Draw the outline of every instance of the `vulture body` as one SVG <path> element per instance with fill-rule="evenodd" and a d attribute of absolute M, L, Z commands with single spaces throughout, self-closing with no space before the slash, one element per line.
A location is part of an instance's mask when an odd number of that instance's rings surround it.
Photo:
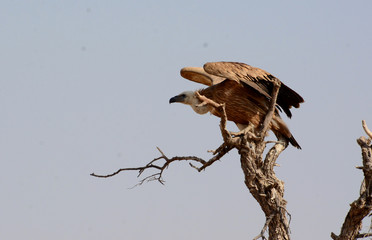
<path fill-rule="evenodd" d="M 224 103 L 227 117 L 228 120 L 235 122 L 241 131 L 251 122 L 256 128 L 261 124 L 268 111 L 273 89 L 273 81 L 280 81 L 269 73 L 261 69 L 253 67 L 243 63 L 229 62 L 214 62 L 212 63 L 206 63 L 203 68 L 193 67 L 188 67 L 181 69 L 181 76 L 189 80 L 210 86 L 197 92 L 202 95 L 220 104 Z M 279 139 L 290 143 L 297 148 L 302 149 L 299 145 L 280 116 L 278 110 L 283 110 L 289 118 L 292 116 L 290 109 L 292 107 L 298 108 L 304 100 L 301 96 L 281 82 L 277 100 L 277 108 L 270 123 L 269 127 Z M 200 100 L 196 97 L 195 92 L 188 91 L 180 94 L 170 99 L 169 103 L 178 102 L 190 105 L 196 113 L 203 114 L 209 112 L 214 115 L 220 117 L 219 113 L 212 107 L 207 105 L 201 105 Z"/>

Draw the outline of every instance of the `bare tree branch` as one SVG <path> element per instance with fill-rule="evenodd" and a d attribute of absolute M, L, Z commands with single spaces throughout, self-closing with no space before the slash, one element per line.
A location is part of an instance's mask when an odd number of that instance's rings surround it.
<path fill-rule="evenodd" d="M 227 121 L 227 117 L 225 109 L 225 104 L 219 104 L 208 98 L 204 96 L 199 94 L 199 92 L 196 92 L 196 96 L 198 97 L 200 101 L 202 101 L 201 105 L 207 104 L 211 106 L 217 110 L 221 115 L 220 122 L 220 130 L 225 143 L 227 144 L 231 144 L 232 137 L 229 131 L 227 130 L 226 125 Z"/>
<path fill-rule="evenodd" d="M 369 236 L 369 234 L 360 234 L 359 232 L 362 227 L 362 220 L 371 212 L 372 208 L 372 153 L 371 138 L 368 139 L 363 136 L 356 140 L 361 148 L 362 153 L 363 167 L 361 167 L 364 173 L 364 180 L 360 192 L 360 197 L 352 203 L 350 205 L 350 209 L 346 217 L 342 227 L 340 235 L 338 236 L 332 232 L 331 235 L 332 239 L 337 240 L 347 240 L 351 239 L 362 238 L 365 236 Z M 370 137 L 371 133 L 363 119 L 362 124 L 363 128 L 368 136 Z"/>
<path fill-rule="evenodd" d="M 289 222 L 286 215 L 290 216 L 286 209 L 287 202 L 283 199 L 284 193 L 284 183 L 275 176 L 274 167 L 281 152 L 285 150 L 287 144 L 280 142 L 265 142 L 264 139 L 275 111 L 276 101 L 280 86 L 280 82 L 276 82 L 274 85 L 270 107 L 259 129 L 250 126 L 241 133 L 233 134 L 228 131 L 226 127 L 227 117 L 224 104 L 219 104 L 197 93 L 196 94 L 202 103 L 200 105 L 209 105 L 219 112 L 221 117 L 220 124 L 220 130 L 224 141 L 216 150 L 210 151 L 214 156 L 207 161 L 194 156 L 177 156 L 169 159 L 158 147 L 161 156 L 154 159 L 143 167 L 131 168 L 122 168 L 111 174 L 105 175 L 99 175 L 92 173 L 92 176 L 105 178 L 113 176 L 123 171 L 138 171 L 138 178 L 147 170 L 154 169 L 156 172 L 145 177 L 137 184 L 140 185 L 145 182 L 156 180 L 163 184 L 162 176 L 164 171 L 172 162 L 179 161 L 190 161 L 190 166 L 200 172 L 221 158 L 232 149 L 236 148 L 240 155 L 241 166 L 243 171 L 246 185 L 250 192 L 260 205 L 266 217 L 266 222 L 261 232 L 255 239 L 261 238 L 266 239 L 264 234 L 268 228 L 269 240 L 290 240 Z M 268 152 L 264 158 L 263 154 L 267 143 L 274 143 L 274 145 Z M 202 166 L 194 166 L 193 161 L 201 165 Z M 164 161 L 162 164 L 159 163 L 160 159 Z M 258 136 L 256 135 L 257 130 Z"/>
<path fill-rule="evenodd" d="M 266 218 L 265 224 L 261 231 L 259 235 L 254 238 L 253 240 L 256 240 L 260 238 L 265 239 L 266 239 L 265 235 L 264 235 L 269 225 L 269 224 L 275 215 L 276 214 L 274 214 L 270 215 L 270 216 Z"/>
<path fill-rule="evenodd" d="M 150 162 L 144 166 L 140 167 L 130 168 L 123 168 L 116 171 L 110 174 L 104 175 L 95 174 L 95 173 L 89 174 L 92 176 L 102 178 L 106 178 L 114 176 L 124 171 L 139 171 L 137 177 L 140 177 L 145 170 L 152 169 L 160 170 L 159 171 L 144 178 L 140 180 L 140 182 L 136 185 L 140 185 L 145 182 L 157 180 L 162 184 L 164 184 L 164 181 L 162 177 L 164 172 L 172 162 L 179 161 L 192 161 L 200 163 L 201 167 L 198 168 L 192 165 L 193 167 L 198 169 L 198 171 L 204 170 L 207 167 L 211 165 L 216 161 L 223 157 L 223 156 L 233 148 L 226 148 L 220 149 L 218 153 L 214 157 L 207 161 L 195 156 L 177 156 L 169 158 L 163 153 L 161 149 L 157 147 L 158 151 L 162 154 L 160 157 L 154 159 Z M 164 160 L 164 164 L 158 164 L 159 160 Z"/>
<path fill-rule="evenodd" d="M 265 137 L 274 113 L 275 111 L 275 109 L 277 98 L 281 84 L 282 83 L 278 80 L 276 78 L 273 82 L 273 86 L 272 97 L 270 102 L 269 109 L 268 113 L 267 113 L 264 121 L 262 124 L 260 135 L 263 139 Z"/>
<path fill-rule="evenodd" d="M 363 234 L 359 234 L 355 237 L 358 238 L 363 238 L 372 237 L 372 233 L 361 233 Z"/>
<path fill-rule="evenodd" d="M 227 153 L 232 149 L 234 149 L 230 146 L 225 146 L 222 148 L 220 148 L 221 146 L 217 149 L 218 151 L 218 153 L 212 158 L 203 164 L 202 165 L 201 167 L 197 167 L 190 163 L 190 166 L 196 169 L 200 172 L 206 168 L 211 165 L 216 161 L 219 160 Z"/>
<path fill-rule="evenodd" d="M 368 128 L 366 123 L 365 120 L 362 120 L 362 125 L 364 130 L 368 137 L 372 139 L 372 133 Z"/>
<path fill-rule="evenodd" d="M 205 169 L 216 161 L 221 159 L 224 155 L 234 148 L 234 144 L 236 144 L 241 139 L 237 138 L 232 138 L 231 134 L 226 128 L 227 117 L 224 104 L 219 104 L 203 96 L 196 92 L 197 97 L 199 97 L 202 102 L 201 105 L 207 104 L 212 106 L 221 113 L 221 118 L 220 127 L 221 133 L 224 139 L 224 143 L 214 151 L 208 151 L 213 153 L 214 157 L 213 157 L 207 161 L 204 160 L 195 156 L 177 156 L 169 158 L 158 148 L 157 148 L 161 155 L 160 157 L 154 159 L 143 167 L 129 168 L 123 168 L 116 171 L 110 174 L 104 175 L 99 175 L 92 172 L 91 176 L 102 178 L 106 178 L 114 176 L 121 172 L 126 171 L 139 171 L 138 177 L 140 177 L 143 172 L 148 169 L 156 169 L 160 172 L 148 176 L 142 179 L 137 185 L 141 185 L 145 182 L 157 180 L 162 184 L 164 184 L 164 181 L 162 177 L 164 171 L 172 162 L 177 161 L 194 161 L 200 163 L 202 166 L 198 167 L 189 162 L 190 166 L 194 168 L 200 172 Z M 166 161 L 162 165 L 156 165 L 155 163 L 162 159 Z"/>

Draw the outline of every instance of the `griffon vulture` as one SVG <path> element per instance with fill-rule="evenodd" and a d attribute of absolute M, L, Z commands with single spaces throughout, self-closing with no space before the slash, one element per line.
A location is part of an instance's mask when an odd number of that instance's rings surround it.
<path fill-rule="evenodd" d="M 225 107 L 227 119 L 236 123 L 236 124 L 241 131 L 251 123 L 256 127 L 261 124 L 269 108 L 273 86 L 273 80 L 279 80 L 269 73 L 261 69 L 253 67 L 243 63 L 231 62 L 212 62 L 204 64 L 203 68 L 197 67 L 186 67 L 180 70 L 181 76 L 189 80 L 204 84 L 210 87 L 198 90 L 199 94 L 204 96 L 220 104 L 225 103 Z M 292 116 L 290 109 L 292 107 L 298 108 L 304 100 L 301 96 L 281 82 L 277 100 L 277 109 L 276 109 L 269 127 L 279 139 L 291 144 L 300 149 L 301 148 L 280 116 L 278 110 L 283 110 L 289 118 Z M 208 105 L 201 105 L 201 101 L 197 97 L 193 91 L 186 91 L 170 99 L 169 103 L 178 102 L 190 105 L 197 114 L 204 114 L 208 112 L 214 115 L 220 117 L 219 113 L 212 107 Z"/>

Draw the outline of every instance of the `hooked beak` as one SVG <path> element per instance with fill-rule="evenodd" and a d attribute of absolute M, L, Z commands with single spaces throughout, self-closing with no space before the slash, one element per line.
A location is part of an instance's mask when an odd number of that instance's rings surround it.
<path fill-rule="evenodd" d="M 175 96 L 170 99 L 169 102 L 169 103 L 180 102 L 182 102 L 180 103 L 184 102 L 186 96 L 184 94 L 180 94 L 180 95 Z"/>

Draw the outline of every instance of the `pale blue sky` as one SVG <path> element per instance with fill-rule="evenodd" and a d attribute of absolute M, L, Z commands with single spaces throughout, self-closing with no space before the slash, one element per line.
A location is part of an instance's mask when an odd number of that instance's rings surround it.
<path fill-rule="evenodd" d="M 129 239 L 133 240 L 152 239 L 172 240 L 195 239 L 250 239 L 258 234 L 264 223 L 264 216 L 245 186 L 237 152 L 231 153 L 202 173 L 197 172 L 185 163 L 173 164 L 164 175 L 166 186 L 154 182 L 129 190 L 138 181 L 135 173 L 122 174 L 110 179 L 92 178 L 89 173 L 110 173 L 121 167 L 140 166 L 158 156 L 157 145 L 170 157 L 176 155 L 196 155 L 207 159 L 211 156 L 207 151 L 221 144 L 217 117 L 196 115 L 188 106 L 168 104 L 169 98 L 185 90 L 199 89 L 203 86 L 180 78 L 179 69 L 185 66 L 199 66 L 209 61 L 240 61 L 269 71 L 303 96 L 306 102 L 294 112 L 291 120 L 283 116 L 303 150 L 290 147 L 280 156 L 277 174 L 285 183 L 289 211 L 292 215 L 291 229 L 293 239 L 328 239 L 331 231 L 338 233 L 350 203 L 357 198 L 362 174 L 353 167 L 361 164 L 360 150 L 355 140 L 362 135 L 361 120 L 365 119 L 372 128 L 371 96 L 372 30 L 371 1 L 144 1 L 5 1 L 0 2 L 0 158 L 2 163 L 0 178 L 0 239 L 22 239 L 55 240 L 74 239 Z"/>

